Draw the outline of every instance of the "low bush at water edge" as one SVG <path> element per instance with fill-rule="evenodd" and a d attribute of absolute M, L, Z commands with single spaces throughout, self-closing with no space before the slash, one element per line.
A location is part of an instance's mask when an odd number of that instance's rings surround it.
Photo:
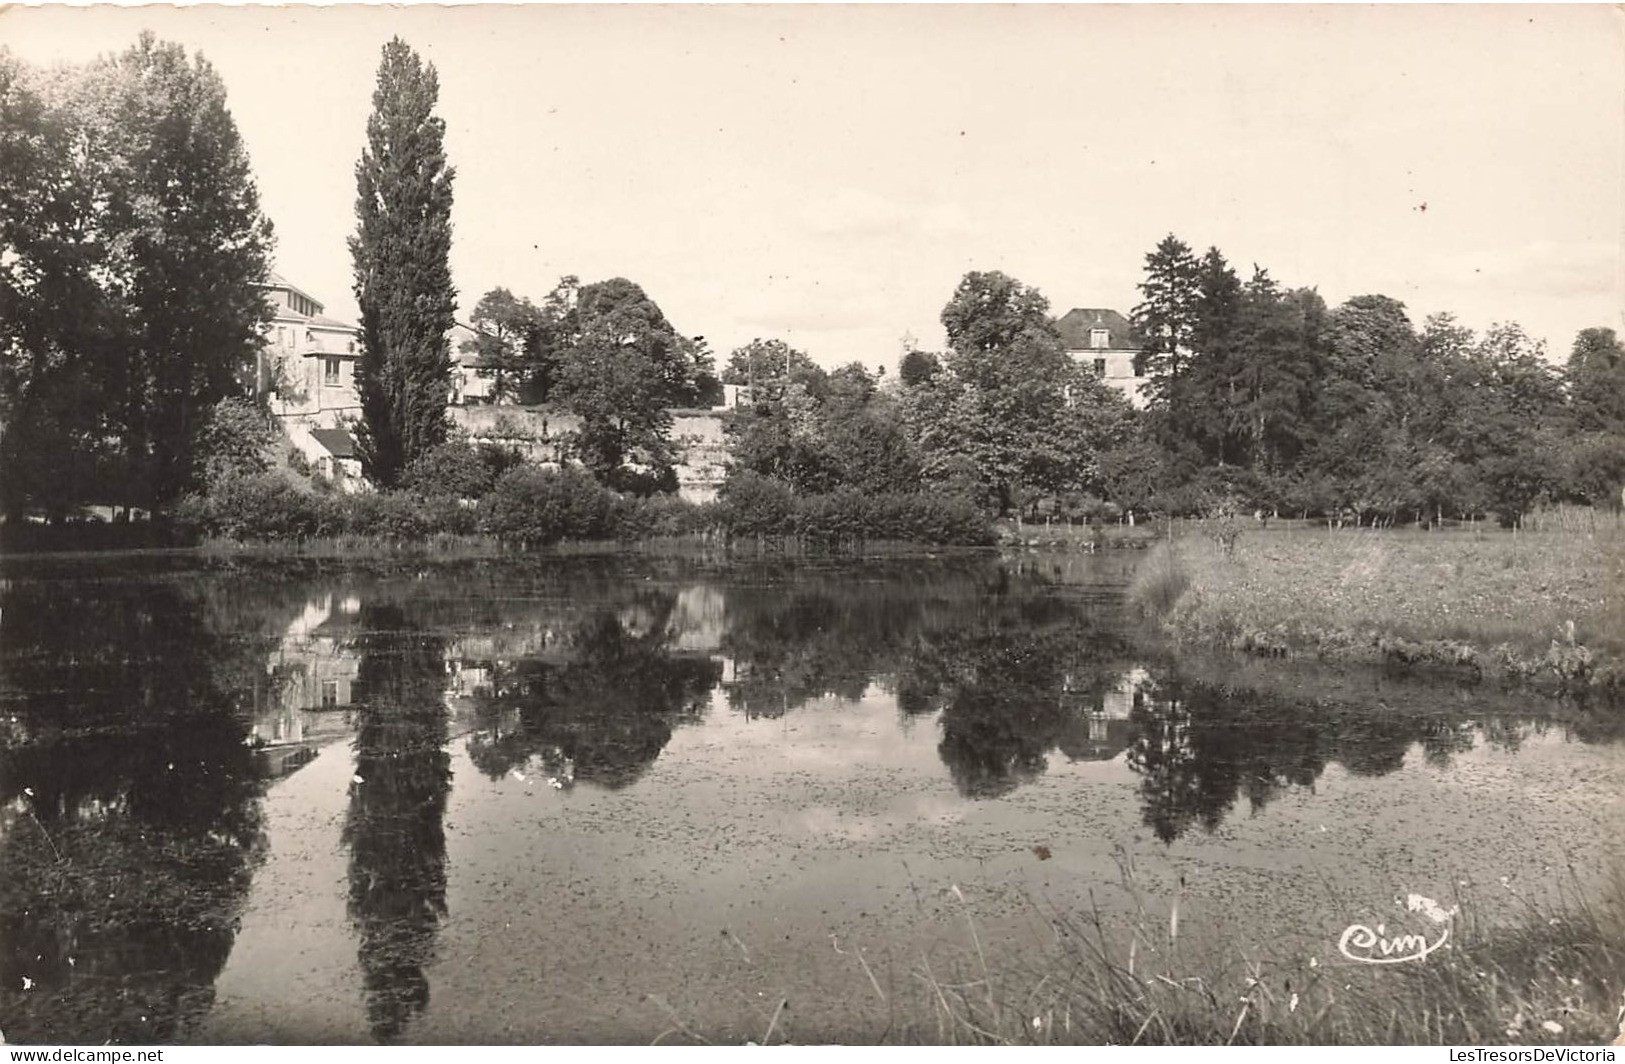
<path fill-rule="evenodd" d="M 176 521 L 204 536 L 245 543 L 292 543 L 360 537 L 393 544 L 421 544 L 435 539 L 481 536 L 516 547 L 548 546 L 565 541 L 639 541 L 663 537 L 697 536 L 762 543 L 789 538 L 800 545 L 839 546 L 888 541 L 948 546 L 985 546 L 994 542 L 990 521 L 972 504 L 956 497 L 921 494 L 865 494 L 845 490 L 823 495 L 795 495 L 780 483 L 750 476 L 738 478 L 715 504 L 693 504 L 669 495 L 639 497 L 610 491 L 579 470 L 520 466 L 504 472 L 478 500 L 400 491 L 350 495 L 312 493 L 274 475 L 245 476 L 218 483 L 207 495 L 187 497 L 174 511 Z"/>

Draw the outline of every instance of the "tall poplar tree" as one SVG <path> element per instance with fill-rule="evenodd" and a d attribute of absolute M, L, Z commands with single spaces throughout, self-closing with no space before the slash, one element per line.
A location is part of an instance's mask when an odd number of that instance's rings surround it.
<path fill-rule="evenodd" d="M 356 169 L 358 230 L 350 242 L 362 329 L 362 351 L 356 374 L 363 419 L 357 427 L 357 447 L 367 476 L 381 487 L 395 487 L 405 466 L 446 439 L 449 427 L 447 408 L 452 375 L 449 335 L 454 323 L 455 295 L 449 271 L 453 169 L 447 164 L 443 146 L 445 122 L 433 114 L 438 95 L 438 74 L 397 37 L 384 46 L 368 127 L 368 144 Z"/>

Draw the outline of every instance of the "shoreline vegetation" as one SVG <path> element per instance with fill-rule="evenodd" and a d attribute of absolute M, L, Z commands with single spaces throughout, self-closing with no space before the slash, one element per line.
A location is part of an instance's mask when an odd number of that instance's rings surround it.
<path fill-rule="evenodd" d="M 913 969 L 917 1002 L 899 1026 L 902 1041 L 995 1045 L 1072 1044 L 1229 1045 L 1607 1045 L 1624 1031 L 1618 1016 L 1625 960 L 1625 878 L 1618 871 L 1592 888 L 1571 880 L 1549 898 L 1530 897 L 1502 879 L 1501 907 L 1476 885 L 1435 906 L 1451 933 L 1444 949 L 1411 964 L 1351 964 L 1328 947 L 1260 952 L 1259 944 L 1238 933 L 1230 947 L 1192 949 L 1189 916 L 1181 939 L 1180 896 L 1158 897 L 1137 883 L 1133 862 L 1120 854 L 1118 865 L 1137 910 L 1125 929 L 1096 911 L 1046 912 L 1051 948 L 1037 961 L 988 961 L 968 903 L 965 915 L 976 947 Z M 1490 912 L 1509 905 L 1513 916 L 1496 918 Z"/>
<path fill-rule="evenodd" d="M 1625 692 L 1625 611 L 1617 592 L 1625 583 L 1625 524 L 1619 516 L 1558 511 L 1517 531 L 1485 530 L 1445 532 L 1356 529 L 1303 529 L 1242 532 L 1234 520 L 1200 522 L 1184 535 L 1157 544 L 1137 570 L 1128 593 L 1130 607 L 1180 645 L 1222 649 L 1260 658 L 1311 658 L 1330 663 L 1397 667 L 1575 697 L 1599 696 L 1616 703 Z"/>

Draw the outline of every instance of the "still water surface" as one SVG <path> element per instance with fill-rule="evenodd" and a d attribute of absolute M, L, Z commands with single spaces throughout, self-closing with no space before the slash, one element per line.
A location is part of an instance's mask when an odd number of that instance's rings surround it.
<path fill-rule="evenodd" d="M 0 1024 L 9 1042 L 543 1042 L 758 1039 L 769 1025 L 793 1040 L 873 1041 L 898 1030 L 923 983 L 964 964 L 972 926 L 995 968 L 1042 970 L 1055 941 L 1050 917 L 1092 910 L 1121 928 L 1142 908 L 1162 920 L 1177 895 L 1185 942 L 1316 956 L 1335 964 L 1337 933 L 1413 892 L 1495 906 L 1611 866 L 1625 849 L 1625 756 L 1615 730 L 1534 702 L 1372 676 L 1273 666 L 1228 671 L 1143 646 L 1121 614 L 1122 562 L 917 559 L 733 566 L 634 557 L 461 564 L 371 573 L 296 563 L 208 566 L 186 559 L 12 563 L 0 588 Z"/>

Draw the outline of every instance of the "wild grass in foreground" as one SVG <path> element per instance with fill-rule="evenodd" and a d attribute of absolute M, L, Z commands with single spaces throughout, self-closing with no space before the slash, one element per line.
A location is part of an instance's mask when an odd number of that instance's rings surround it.
<path fill-rule="evenodd" d="M 1439 533 L 1371 530 L 1244 532 L 1230 545 L 1190 533 L 1150 551 L 1130 590 L 1131 603 L 1182 640 L 1269 655 L 1305 651 L 1332 659 L 1437 666 L 1552 685 L 1567 690 L 1621 687 L 1625 649 L 1625 529 L 1603 527 L 1594 532 L 1555 524 L 1544 531 Z"/>
<path fill-rule="evenodd" d="M 952 966 L 919 962 L 913 974 L 919 998 L 914 1017 L 897 1025 L 908 1040 L 955 1044 L 1415 1044 L 1448 1045 L 1500 1044 L 1606 1045 L 1618 1036 L 1625 981 L 1625 879 L 1617 876 L 1589 900 L 1572 897 L 1549 908 L 1529 903 L 1516 922 L 1491 926 L 1476 919 L 1469 902 L 1453 920 L 1451 943 L 1421 960 L 1399 964 L 1363 965 L 1336 956 L 1287 959 L 1260 954 L 1251 940 L 1198 953 L 1189 946 L 1191 927 L 1180 928 L 1177 901 L 1164 909 L 1143 903 L 1126 929 L 1095 912 L 1051 917 L 1056 945 L 1038 965 L 1003 967 L 989 961 L 981 940 Z"/>

